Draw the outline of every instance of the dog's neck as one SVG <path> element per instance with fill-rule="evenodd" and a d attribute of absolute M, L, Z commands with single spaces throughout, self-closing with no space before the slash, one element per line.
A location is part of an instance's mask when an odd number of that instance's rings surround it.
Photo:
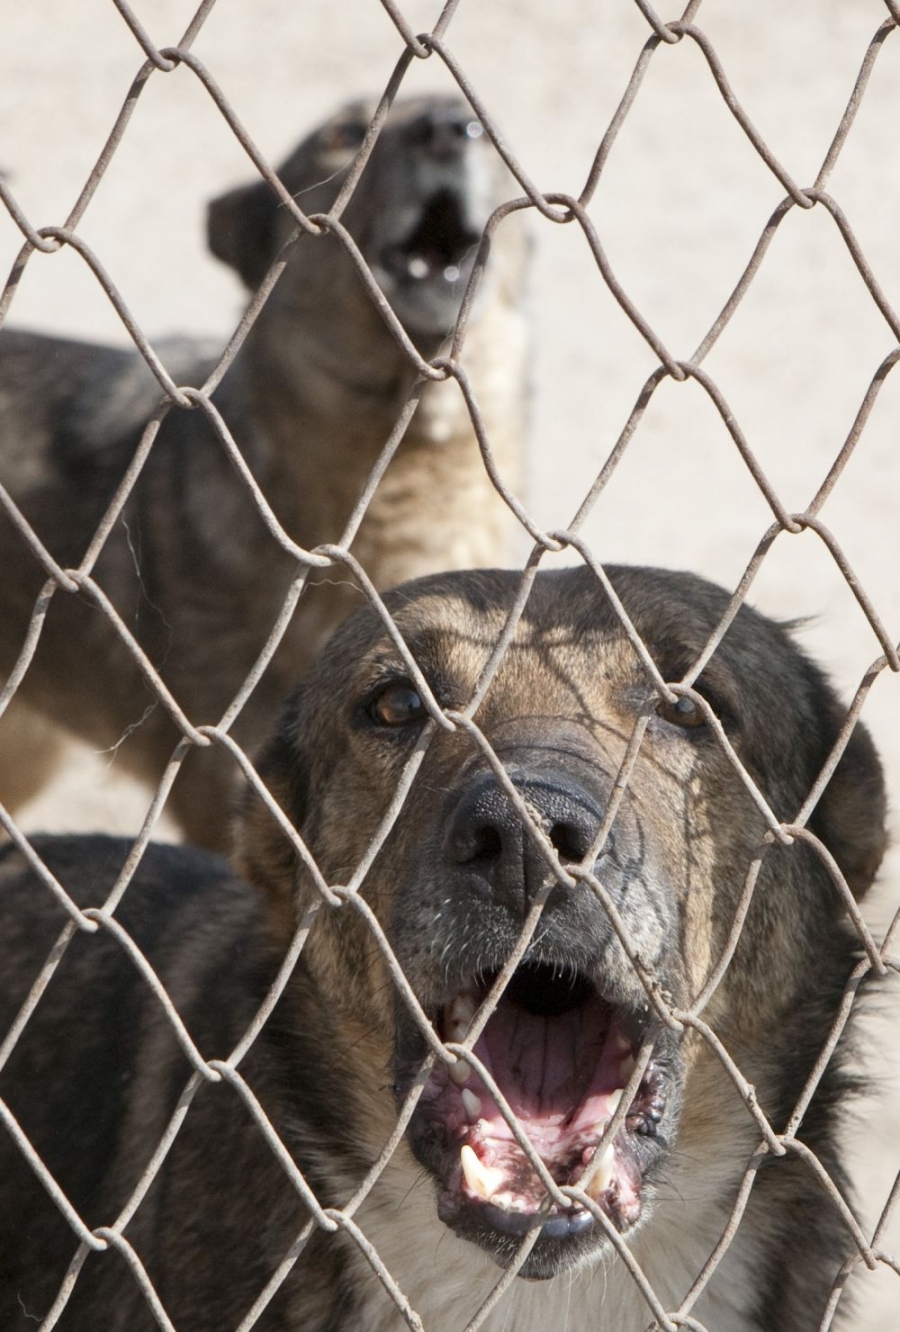
<path fill-rule="evenodd" d="M 397 1168 L 391 1200 L 364 1204 L 357 1221 L 424 1325 L 425 1332 L 457 1332 L 468 1325 L 501 1278 L 501 1270 L 476 1246 L 459 1238 L 437 1219 L 432 1188 L 420 1170 Z M 546 1281 L 515 1280 L 480 1327 L 481 1332 L 645 1332 L 655 1316 L 633 1277 L 619 1257 L 611 1255 Z M 679 1198 L 660 1204 L 653 1218 L 630 1242 L 630 1250 L 668 1311 L 678 1307 L 728 1221 L 724 1208 L 705 1199 Z M 691 1312 L 715 1332 L 765 1332 L 750 1313 L 755 1299 L 755 1255 L 740 1232 L 711 1285 Z M 350 1262 L 359 1266 L 359 1288 L 370 1292 L 354 1321 L 355 1332 L 395 1332 L 400 1323 L 397 1309 L 354 1246 Z"/>
<path fill-rule="evenodd" d="M 257 359 L 257 340 L 252 335 L 233 372 L 222 384 L 221 397 L 228 416 L 252 425 L 252 439 L 238 439 L 288 534 L 306 548 L 339 540 L 373 469 L 398 424 L 414 384 L 414 372 L 386 333 L 377 375 L 366 361 L 334 356 L 327 347 L 299 344 L 289 362 Z M 352 548 L 377 586 L 383 589 L 416 574 L 495 562 L 509 516 L 487 477 L 464 396 L 455 382 L 425 384 L 396 452 L 370 503 Z M 500 308 L 475 321 L 466 342 L 465 356 L 490 447 L 505 482 L 516 488 L 525 412 L 522 389 L 527 332 L 518 311 Z M 440 519 L 424 530 L 421 516 L 423 504 L 433 495 L 441 496 Z M 347 375 L 359 376 L 348 393 Z M 472 524 L 471 513 L 479 512 L 479 524 Z"/>
<path fill-rule="evenodd" d="M 437 1216 L 434 1185 L 403 1142 L 355 1219 L 425 1327 L 425 1332 L 463 1332 L 501 1278 L 501 1269 L 477 1246 L 456 1236 Z M 694 1158 L 675 1151 L 651 1216 L 628 1239 L 629 1249 L 657 1297 L 670 1313 L 679 1307 L 720 1240 L 755 1141 L 754 1124 L 735 1101 L 714 1127 L 705 1122 L 708 1149 L 701 1172 Z M 625 1262 L 612 1252 L 547 1281 L 515 1280 L 480 1327 L 481 1332 L 645 1332 L 655 1316 Z M 756 1312 L 770 1254 L 764 1182 L 759 1181 L 749 1208 L 758 1209 L 757 1224 L 741 1227 L 690 1313 L 713 1332 L 767 1332 Z M 354 1332 L 395 1332 L 401 1321 L 395 1304 L 379 1284 L 357 1246 L 347 1246 L 350 1265 L 356 1268 L 355 1289 L 366 1293 L 353 1323 Z M 349 1174 L 342 1182 L 343 1196 L 351 1196 L 358 1181 Z"/>

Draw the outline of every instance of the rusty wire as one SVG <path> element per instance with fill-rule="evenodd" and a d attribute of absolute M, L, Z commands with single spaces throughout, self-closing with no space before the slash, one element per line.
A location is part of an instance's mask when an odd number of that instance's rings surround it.
<path fill-rule="evenodd" d="M 900 654 L 835 538 L 818 514 L 855 451 L 881 387 L 900 358 L 898 346 L 876 368 L 847 440 L 804 512 L 787 511 L 715 381 L 701 364 L 744 299 L 783 220 L 795 209 L 828 213 L 892 338 L 900 340 L 900 322 L 839 205 L 824 189 L 851 130 L 877 57 L 900 23 L 896 0 L 885 0 L 888 16 L 871 38 L 844 113 L 813 183 L 805 188 L 783 167 L 734 93 L 716 49 L 697 22 L 702 0 L 690 0 L 680 19 L 666 22 L 646 0 L 634 0 L 650 31 L 578 196 L 539 191 L 453 52 L 451 23 L 460 0 L 448 0 L 431 32 L 415 34 L 393 0 L 379 0 L 398 33 L 398 55 L 364 140 L 330 213 L 306 216 L 252 140 L 236 111 L 191 47 L 216 0 L 204 0 L 178 43 L 158 49 L 125 0 L 112 0 L 144 57 L 96 164 L 62 225 L 36 225 L 0 179 L 0 197 L 24 241 L 0 297 L 0 322 L 11 308 L 22 273 L 36 251 L 52 255 L 67 247 L 88 266 L 159 385 L 164 401 L 143 432 L 137 451 L 78 569 L 61 569 L 1 485 L 0 502 L 47 575 L 16 669 L 0 694 L 0 715 L 14 696 L 37 644 L 52 596 L 88 595 L 118 633 L 182 736 L 156 792 L 138 839 L 101 909 L 79 910 L 5 809 L 0 821 L 70 917 L 0 1048 L 0 1068 L 8 1059 L 76 933 L 112 935 L 152 990 L 193 1070 L 167 1127 L 119 1216 L 93 1230 L 79 1217 L 8 1108 L 0 1102 L 0 1120 L 71 1228 L 78 1249 L 43 1327 L 52 1329 L 64 1309 L 90 1251 L 118 1248 L 160 1328 L 173 1326 L 137 1253 L 122 1234 L 167 1158 L 199 1086 L 213 1081 L 241 1099 L 311 1215 L 239 1327 L 250 1332 L 318 1229 L 344 1235 L 357 1246 L 409 1328 L 421 1329 L 421 1321 L 354 1217 L 393 1155 L 435 1060 L 474 1064 L 551 1199 L 564 1206 L 573 1200 L 592 1212 L 627 1266 L 657 1329 L 703 1328 L 690 1313 L 735 1238 L 761 1166 L 770 1156 L 801 1158 L 846 1226 L 849 1248 L 820 1327 L 829 1328 L 850 1274 L 859 1264 L 899 1266 L 881 1247 L 885 1227 L 900 1198 L 899 1176 L 869 1237 L 834 1182 L 796 1134 L 867 976 L 900 970 L 900 957 L 892 951 L 900 914 L 880 947 L 867 928 L 838 866 L 807 823 L 850 737 L 872 684 L 884 670 L 900 671 Z M 744 1100 L 756 1137 L 726 1226 L 679 1308 L 666 1311 L 626 1243 L 585 1189 L 601 1151 L 624 1119 L 629 1097 L 623 1099 L 578 1187 L 558 1186 L 472 1047 L 538 926 L 542 904 L 540 897 L 462 1045 L 440 1042 L 361 891 L 375 857 L 397 820 L 429 745 L 440 730 L 460 730 L 482 751 L 548 867 L 547 886 L 580 882 L 597 894 L 663 1025 L 705 1041 Z M 642 741 L 647 718 L 640 719 L 623 757 L 613 799 L 585 863 L 565 867 L 474 718 L 514 636 L 536 573 L 547 553 L 567 550 L 591 568 L 661 698 L 693 698 L 764 818 L 768 830 L 749 868 L 726 946 L 689 1006 L 673 1009 L 641 957 L 609 893 L 591 870 L 612 824 Z M 460 361 L 467 321 L 492 236 L 511 214 L 524 211 L 580 230 L 602 280 L 660 364 L 647 379 L 621 433 L 567 529 L 545 533 L 498 471 L 477 397 Z M 180 68 L 192 74 L 207 93 L 260 176 L 294 219 L 296 230 L 271 266 L 214 368 L 201 387 L 180 386 L 171 378 L 105 269 L 78 231 L 148 82 Z M 417 379 L 345 530 L 331 543 L 306 551 L 286 535 L 211 398 L 268 298 L 294 246 L 328 234 L 343 246 Z M 298 572 L 259 659 L 217 726 L 194 727 L 91 573 L 141 474 L 163 420 L 173 408 L 204 412 L 275 543 L 294 560 Z M 261 1009 L 227 1059 L 203 1059 L 151 965 L 115 918 L 182 761 L 192 747 L 215 744 L 225 751 L 276 819 L 315 889 Z M 228 731 L 280 642 L 312 570 L 348 572 L 381 619 L 426 703 L 430 719 L 368 851 L 345 884 L 331 884 Z M 784 191 L 728 300 L 691 357 L 683 360 L 668 349 L 617 279 L 587 208 L 654 58 L 686 40 L 699 48 L 722 98 L 750 145 Z M 493 487 L 534 543 L 513 608 L 465 708 L 446 712 L 434 696 L 380 596 L 348 548 L 407 428 L 425 383 L 454 380 L 467 410 Z M 707 646 L 680 681 L 664 679 L 579 530 L 614 475 L 656 390 L 667 379 L 698 384 L 718 413 L 773 517 Z M 324 1209 L 240 1071 L 240 1064 L 274 1008 L 316 923 L 329 909 L 358 912 L 430 1052 L 379 1157 L 342 1209 Z M 801 808 L 784 821 L 771 810 L 694 682 L 717 649 L 777 538 L 811 532 L 832 557 L 872 629 L 882 653 L 865 674 L 829 759 Z M 427 361 L 419 355 L 340 219 L 413 60 L 442 61 L 524 193 L 490 218 L 468 286 L 448 357 Z M 774 844 L 803 840 L 824 863 L 851 917 L 863 948 L 828 1037 L 785 1130 L 776 1134 L 735 1061 L 703 1018 L 737 946 L 762 863 Z M 533 1230 L 465 1330 L 475 1332 L 505 1294 L 537 1237 Z M 635 1092 L 652 1049 L 638 1057 L 629 1085 Z"/>

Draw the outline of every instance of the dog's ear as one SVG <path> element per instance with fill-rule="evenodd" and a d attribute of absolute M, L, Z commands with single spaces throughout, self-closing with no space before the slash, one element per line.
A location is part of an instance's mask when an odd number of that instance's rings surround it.
<path fill-rule="evenodd" d="M 233 842 L 233 860 L 244 877 L 265 893 L 291 932 L 295 924 L 293 907 L 297 868 L 297 857 L 288 839 L 269 809 L 253 788 L 248 786 L 239 807 Z M 254 761 L 256 770 L 268 790 L 294 827 L 298 827 L 305 812 L 307 778 L 304 764 L 293 741 L 301 690 L 292 695 L 284 710 L 276 733 Z"/>
<path fill-rule="evenodd" d="M 862 724 L 858 723 L 835 771 L 815 809 L 809 825 L 835 858 L 855 896 L 861 898 L 872 883 L 886 849 L 887 837 L 885 825 L 886 801 L 882 767 L 870 735 Z"/>
<path fill-rule="evenodd" d="M 276 248 L 275 232 L 279 205 L 267 183 L 261 181 L 255 184 L 237 188 L 215 199 L 209 204 L 207 214 L 207 235 L 209 247 L 215 256 L 236 270 L 247 287 L 252 291 L 260 284 L 275 256 Z"/>

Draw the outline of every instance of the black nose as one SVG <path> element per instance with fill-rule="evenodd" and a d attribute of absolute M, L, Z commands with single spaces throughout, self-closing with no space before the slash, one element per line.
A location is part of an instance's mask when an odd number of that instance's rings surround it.
<path fill-rule="evenodd" d="M 435 157 L 446 158 L 460 153 L 469 140 L 482 136 L 482 127 L 470 109 L 456 103 L 436 104 L 410 123 L 409 138 L 412 144 L 427 150 Z"/>
<path fill-rule="evenodd" d="M 525 914 L 552 870 L 537 844 L 524 827 L 522 817 L 511 798 L 490 773 L 478 778 L 468 789 L 451 816 L 446 843 L 448 860 L 469 871 L 479 892 L 518 914 Z M 602 810 L 586 791 L 563 774 L 545 773 L 514 777 L 514 785 L 534 814 L 540 818 L 543 830 L 564 864 L 580 863 L 589 854 L 602 820 Z M 547 906 L 567 895 L 563 886 L 556 885 Z"/>

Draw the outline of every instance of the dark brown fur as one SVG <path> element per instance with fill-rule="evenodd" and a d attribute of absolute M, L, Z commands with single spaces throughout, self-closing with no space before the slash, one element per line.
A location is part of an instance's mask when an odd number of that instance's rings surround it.
<path fill-rule="evenodd" d="M 655 1137 L 647 1139 L 640 1217 L 626 1239 L 667 1309 L 677 1308 L 723 1231 L 760 1133 L 725 1069 L 701 1037 L 655 1026 L 644 993 L 600 902 L 588 889 L 547 880 L 547 861 L 516 820 L 481 750 L 459 729 L 435 734 L 403 808 L 361 889 L 428 1016 L 476 970 L 492 972 L 514 944 L 531 901 L 545 893 L 543 917 L 520 974 L 529 984 L 539 964 L 579 970 L 653 1039 L 662 1108 Z M 212 856 L 153 847 L 116 914 L 153 963 L 204 1056 L 226 1059 L 264 994 L 299 920 L 312 928 L 282 1000 L 240 1067 L 323 1206 L 346 1206 L 387 1139 L 426 1048 L 363 917 L 350 903 L 307 916 L 320 898 L 261 803 L 247 798 L 239 843 L 250 890 Z M 0 1092 L 88 1225 L 112 1224 L 164 1130 L 191 1071 L 153 997 L 114 941 L 76 938 L 0 1079 Z M 766 823 L 707 725 L 688 728 L 665 706 L 653 714 L 597 874 L 668 1003 L 688 1008 L 719 957 Z M 515 641 L 474 718 L 567 864 L 593 836 L 636 719 L 658 704 L 648 677 L 589 570 L 539 574 Z M 178 1332 L 219 1332 L 239 1324 L 305 1223 L 305 1209 L 232 1088 L 202 1085 L 158 1179 L 126 1230 Z M 402 659 L 371 610 L 342 625 L 290 706 L 261 764 L 266 779 L 331 885 L 349 882 L 368 848 L 425 724 Z M 811 846 L 769 847 L 734 957 L 704 1014 L 777 1132 L 784 1129 L 829 1030 L 854 961 L 854 940 L 833 881 Z M 456 1332 L 473 1316 L 517 1246 L 461 1203 L 451 1172 L 448 1182 L 423 1099 L 395 1156 L 354 1218 L 432 1332 Z M 734 1243 L 692 1313 L 711 1332 L 814 1332 L 835 1274 L 854 1243 L 806 1164 L 791 1156 L 764 1160 Z M 744 608 L 697 684 L 777 818 L 793 820 L 836 738 L 842 711 L 822 676 L 777 626 Z M 539 1240 L 524 1271 L 540 1281 L 515 1280 L 486 1329 L 641 1332 L 652 1318 L 631 1277 L 597 1230 L 568 1241 Z M 387 603 L 442 707 L 464 709 L 516 593 L 516 575 L 487 572 L 441 576 L 397 589 Z M 316 1231 L 258 1326 L 266 1332 L 394 1332 L 402 1319 L 349 1236 Z M 1 1325 L 22 1332 L 47 1312 L 78 1243 L 6 1137 L 3 1141 Z M 697 657 L 728 603 L 723 591 L 686 574 L 613 568 L 613 585 L 666 680 L 679 681 Z M 882 854 L 884 801 L 878 758 L 859 725 L 810 823 L 860 897 Z M 65 918 L 14 852 L 0 862 L 7 1026 Z M 155 1325 L 119 1256 L 89 1255 L 59 1329 L 141 1332 Z M 101 904 L 127 848 L 105 838 L 43 840 L 39 850 L 81 903 Z M 826 1072 L 799 1135 L 835 1181 L 846 1188 L 834 1137 L 847 1082 L 840 1050 Z"/>
<path fill-rule="evenodd" d="M 214 400 L 288 537 L 306 548 L 337 541 L 412 388 L 414 373 L 338 240 L 302 236 Z M 173 411 L 166 420 L 136 487 L 96 564 L 95 578 L 193 723 L 217 724 L 262 649 L 298 568 L 268 533 L 202 411 Z M 0 478 L 57 562 L 77 567 L 160 399 L 160 388 L 138 354 L 12 330 L 0 333 Z M 478 240 L 491 211 L 512 192 L 513 183 L 466 106 L 454 98 L 423 97 L 396 105 L 342 218 L 422 355 L 436 355 L 453 327 Z M 0 799 L 14 808 L 41 785 L 53 739 L 15 719 L 19 703 L 74 732 L 142 778 L 156 783 L 180 736 L 119 637 L 88 598 L 59 593 L 52 599 L 34 660 L 0 729 Z M 508 512 L 490 484 L 458 386 L 430 384 L 352 545 L 378 588 L 436 570 L 503 560 L 509 537 Z M 498 464 L 508 484 L 517 484 L 525 407 L 524 238 L 513 218 L 499 229 L 473 310 L 464 353 Z M 234 736 L 247 745 L 266 731 L 278 705 L 355 597 L 349 576 L 339 567 L 313 579 L 270 666 L 234 725 Z M 216 199 L 208 213 L 211 248 L 254 289 L 287 242 L 294 224 L 263 182 Z M 282 166 L 280 178 L 310 214 L 330 208 L 374 108 L 353 104 L 313 133 Z M 191 753 L 168 805 L 191 839 L 216 848 L 224 846 L 235 766 L 218 751 Z M 46 575 L 5 513 L 0 511 L 0 680 L 12 670 Z M 169 341 L 157 349 L 177 384 L 202 384 L 212 364 L 209 345 Z"/>

